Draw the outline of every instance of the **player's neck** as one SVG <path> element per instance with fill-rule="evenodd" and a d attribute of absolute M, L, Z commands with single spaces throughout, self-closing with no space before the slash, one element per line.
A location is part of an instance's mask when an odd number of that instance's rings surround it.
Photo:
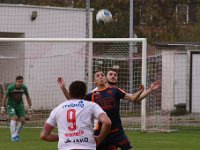
<path fill-rule="evenodd" d="M 116 86 L 116 83 L 114 82 L 110 82 L 108 81 L 109 86 Z"/>
<path fill-rule="evenodd" d="M 107 86 L 106 84 L 100 84 L 96 86 L 98 87 L 98 91 L 99 90 L 105 89 Z"/>

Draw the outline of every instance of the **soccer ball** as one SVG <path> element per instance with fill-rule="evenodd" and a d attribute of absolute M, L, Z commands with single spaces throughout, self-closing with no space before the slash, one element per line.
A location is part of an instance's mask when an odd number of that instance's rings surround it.
<path fill-rule="evenodd" d="M 102 9 L 98 11 L 96 15 L 96 19 L 97 23 L 101 25 L 107 23 L 111 22 L 112 20 L 112 15 L 110 11 L 106 9 Z"/>

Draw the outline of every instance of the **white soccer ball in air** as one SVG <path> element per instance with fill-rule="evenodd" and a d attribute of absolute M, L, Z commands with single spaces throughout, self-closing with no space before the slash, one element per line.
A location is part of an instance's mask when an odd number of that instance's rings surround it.
<path fill-rule="evenodd" d="M 96 19 L 97 23 L 101 25 L 107 23 L 111 22 L 112 20 L 112 15 L 110 11 L 106 9 L 102 9 L 98 11 L 96 15 Z"/>

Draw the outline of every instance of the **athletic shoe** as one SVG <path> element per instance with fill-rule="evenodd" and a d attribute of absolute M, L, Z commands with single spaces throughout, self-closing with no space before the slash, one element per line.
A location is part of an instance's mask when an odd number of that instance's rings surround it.
<path fill-rule="evenodd" d="M 14 142 L 19 142 L 20 140 L 20 139 L 19 135 L 15 135 L 17 136 L 11 137 L 11 141 Z"/>

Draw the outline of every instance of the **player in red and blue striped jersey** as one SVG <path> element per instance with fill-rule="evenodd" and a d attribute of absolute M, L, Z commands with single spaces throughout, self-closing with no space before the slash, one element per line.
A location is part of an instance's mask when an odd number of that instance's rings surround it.
<path fill-rule="evenodd" d="M 112 145 L 119 147 L 123 150 L 127 150 L 132 148 L 132 147 L 123 129 L 119 111 L 120 109 L 120 99 L 129 100 L 127 101 L 135 102 L 140 96 L 144 89 L 144 85 L 140 85 L 139 89 L 136 93 L 132 94 L 127 93 L 124 91 L 116 87 L 112 87 L 107 85 L 107 81 L 105 75 L 102 71 L 97 71 L 94 76 L 94 81 L 98 88 L 98 90 L 88 94 L 86 97 L 87 100 L 96 102 L 96 103 L 100 105 L 107 114 L 111 120 L 112 124 L 110 133 L 109 134 L 105 139 L 97 148 L 97 149 L 101 150 L 105 150 L 109 149 L 109 146 Z M 100 124 L 99 129 L 95 130 L 95 135 L 99 135 Z"/>
<path fill-rule="evenodd" d="M 106 74 L 106 77 L 108 86 L 112 87 L 116 87 L 117 81 L 118 81 L 118 77 L 117 70 L 112 68 L 108 70 Z M 160 88 L 161 84 L 160 81 L 156 81 L 152 83 L 149 88 L 143 91 L 143 92 L 138 99 L 139 100 L 141 100 L 146 97 L 154 91 Z M 98 87 L 97 87 L 93 89 L 92 92 L 98 90 Z"/>

